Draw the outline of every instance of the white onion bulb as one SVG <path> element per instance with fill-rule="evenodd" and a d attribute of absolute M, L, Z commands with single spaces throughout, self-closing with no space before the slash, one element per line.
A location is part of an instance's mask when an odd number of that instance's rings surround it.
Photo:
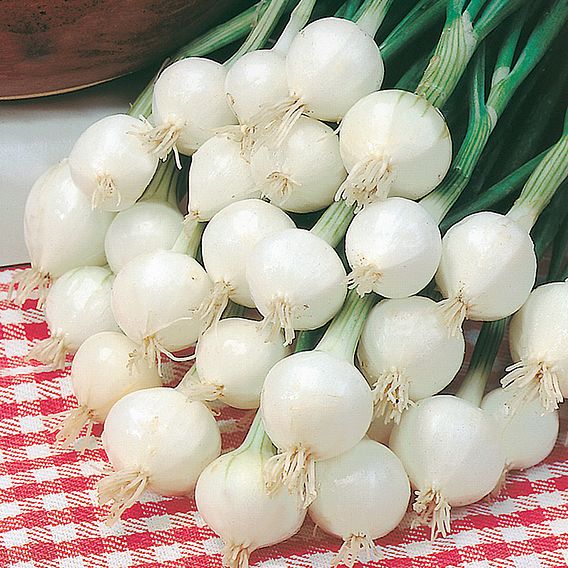
<path fill-rule="evenodd" d="M 45 315 L 50 331 L 50 337 L 36 344 L 28 356 L 51 365 L 57 369 L 64 369 L 66 355 L 77 350 L 83 342 L 93 335 L 103 331 L 119 331 L 111 309 L 111 290 L 113 283 L 113 274 L 108 268 L 87 266 L 68 271 L 52 285 L 47 296 L 45 308 Z"/>
<path fill-rule="evenodd" d="M 518 407 L 514 394 L 501 388 L 497 388 L 486 394 L 481 402 L 481 408 L 492 416 L 497 424 L 503 438 L 506 456 L 505 471 L 528 468 L 537 464 L 546 458 L 553 449 L 558 435 L 559 427 L 559 417 L 557 411 L 543 413 L 539 399 L 533 399 L 526 404 Z"/>
<path fill-rule="evenodd" d="M 204 328 L 208 328 L 214 321 L 218 321 L 229 301 L 248 307 L 255 307 L 246 278 L 246 263 L 255 245 L 267 236 L 295 227 L 294 223 L 282 210 L 259 199 L 247 199 L 230 204 L 214 216 L 205 228 L 202 238 L 202 255 L 205 268 L 214 285 L 212 295 L 205 300 L 199 314 L 203 321 Z"/>
<path fill-rule="evenodd" d="M 509 331 L 509 342 L 512 358 L 515 363 L 507 369 L 509 373 L 502 379 L 502 384 L 525 399 L 539 398 L 542 409 L 548 412 L 555 410 L 568 394 L 568 282 L 555 282 L 538 286 L 529 296 L 522 308 L 513 316 Z"/>
<path fill-rule="evenodd" d="M 158 158 L 149 151 L 140 137 L 148 128 L 141 120 L 124 114 L 118 114 L 105 117 L 98 121 L 85 130 L 74 144 L 69 157 L 69 165 L 73 181 L 91 200 L 92 206 L 110 211 L 120 211 L 132 206 L 142 194 L 154 175 L 158 164 Z"/>
<path fill-rule="evenodd" d="M 82 343 L 74 357 L 70 377 L 73 391 L 78 401 L 78 407 L 68 413 L 57 436 L 57 441 L 69 444 L 75 440 L 85 425 L 87 426 L 87 438 L 91 433 L 93 424 L 104 422 L 112 406 L 128 393 L 143 389 L 161 386 L 161 380 L 155 368 L 150 368 L 145 365 L 128 366 L 129 355 L 137 346 L 121 332 L 106 331 L 91 336 Z"/>
<path fill-rule="evenodd" d="M 273 545 L 288 539 L 300 529 L 305 516 L 305 510 L 298 508 L 297 498 L 286 491 L 281 491 L 268 495 L 265 489 L 263 479 L 263 464 L 273 456 L 273 447 L 262 431 L 256 433 L 254 422 L 249 435 L 241 447 L 218 458 L 207 467 L 200 476 L 197 483 L 195 495 L 198 511 L 207 523 L 225 542 L 223 565 L 232 568 L 240 568 L 247 567 L 250 553 L 259 548 Z M 263 436 L 259 443 L 255 441 L 259 434 Z M 251 434 L 253 438 L 252 444 L 248 441 Z"/>
<path fill-rule="evenodd" d="M 283 141 L 290 129 L 302 114 L 324 121 L 338 122 L 358 99 L 380 88 L 384 74 L 384 67 L 378 47 L 373 38 L 351 21 L 339 18 L 322 18 L 311 23 L 296 35 L 289 48 L 286 59 L 286 69 L 289 92 L 287 97 L 274 104 L 267 106 L 253 118 L 257 138 L 271 146 L 278 147 Z"/>
<path fill-rule="evenodd" d="M 278 51 L 262 49 L 253 51 L 245 54 L 241 57 L 229 68 L 225 80 L 225 91 L 229 99 L 231 107 L 242 125 L 250 124 L 252 118 L 266 106 L 275 104 L 288 96 L 288 88 L 286 72 L 286 60 L 284 55 Z"/>
<path fill-rule="evenodd" d="M 451 333 L 455 333 L 466 318 L 478 321 L 494 321 L 509 316 L 520 308 L 527 299 L 534 284 L 536 273 L 536 259 L 533 242 L 525 229 L 509 217 L 494 212 L 481 212 L 469 216 L 450 228 L 442 239 L 442 255 L 436 278 L 437 286 L 446 299 L 441 305 Z"/>
<path fill-rule="evenodd" d="M 449 130 L 441 113 L 423 98 L 409 92 L 392 89 L 373 93 L 356 102 L 346 114 L 341 124 L 340 139 L 340 149 L 344 164 L 349 174 L 338 193 L 349 204 L 357 203 L 358 208 L 389 196 L 397 196 L 415 200 L 429 193 L 442 181 L 450 166 L 452 155 L 452 144 Z"/>
<path fill-rule="evenodd" d="M 448 335 L 446 325 L 435 302 L 425 297 L 414 296 L 404 299 L 383 300 L 372 309 L 365 323 L 358 348 L 357 355 L 362 371 L 374 389 L 377 415 L 388 421 L 399 421 L 402 413 L 415 401 L 437 394 L 453 380 L 463 363 L 465 348 L 463 333 Z"/>
<path fill-rule="evenodd" d="M 267 462 L 265 473 L 268 488 L 273 491 L 284 485 L 291 491 L 299 494 L 306 508 L 316 496 L 315 462 L 331 458 L 349 450 L 363 438 L 370 425 L 373 411 L 372 394 L 365 379 L 353 365 L 326 352 L 317 350 L 297 353 L 278 362 L 267 375 L 262 392 L 260 410 L 266 432 L 280 453 Z"/>
<path fill-rule="evenodd" d="M 478 501 L 491 492 L 499 481 L 505 464 L 505 451 L 496 423 L 490 415 L 468 401 L 449 395 L 439 395 L 419 401 L 403 414 L 400 423 L 394 427 L 390 440 L 390 447 L 401 460 L 417 495 L 413 508 L 421 522 L 430 526 L 432 539 L 439 533 L 445 536 L 450 532 L 450 515 L 451 507 L 467 505 Z"/>
<path fill-rule="evenodd" d="M 365 561 L 378 560 L 379 554 L 373 540 L 386 535 L 396 528 L 405 514 L 410 498 L 410 484 L 402 464 L 396 455 L 385 446 L 365 437 L 350 450 L 336 457 L 316 463 L 316 475 L 318 483 L 318 495 L 315 501 L 310 505 L 309 514 L 315 524 L 329 534 L 344 540 L 344 543 L 331 565 L 343 564 L 353 566 L 357 560 Z"/>
<path fill-rule="evenodd" d="M 198 380 L 189 380 L 183 392 L 193 400 L 219 400 L 232 407 L 246 409 L 259 408 L 261 390 L 268 371 L 280 360 L 289 354 L 290 350 L 283 346 L 283 336 L 271 342 L 266 340 L 258 325 L 257 321 L 240 318 L 225 318 L 203 333 L 196 346 L 196 367 Z"/>
<path fill-rule="evenodd" d="M 73 269 L 84 265 L 95 266 L 106 264 L 103 244 L 106 231 L 113 219 L 115 214 L 105 211 L 92 209 L 91 204 L 84 194 L 74 183 L 71 177 L 68 160 L 64 160 L 50 168 L 38 178 L 34 184 L 26 201 L 24 216 L 24 238 L 31 260 L 32 267 L 14 277 L 9 295 L 12 296 L 14 284 L 18 283 L 18 288 L 14 295 L 15 302 L 22 306 L 24 301 L 32 296 L 33 291 L 37 286 L 39 298 L 38 307 L 41 307 L 46 297 L 48 287 L 52 280 Z"/>
<path fill-rule="evenodd" d="M 193 156 L 189 171 L 188 192 L 188 203 L 189 219 L 202 222 L 208 221 L 217 213 L 230 204 L 248 198 L 260 197 L 260 191 L 256 186 L 251 174 L 250 165 L 242 156 L 239 143 L 226 136 L 218 135 L 209 139 Z"/>
<path fill-rule="evenodd" d="M 331 128 L 320 121 L 305 117 L 301 117 L 292 128 L 276 152 L 266 146 L 262 146 L 253 152 L 251 160 L 252 175 L 264 196 L 284 210 L 301 213 L 317 211 L 331 204 L 338 188 L 345 178 L 346 174 L 339 151 L 339 140 Z"/>
<path fill-rule="evenodd" d="M 152 106 L 152 123 L 156 126 L 147 135 L 147 142 L 152 145 L 155 153 L 164 159 L 171 149 L 189 156 L 215 134 L 216 130 L 227 125 L 236 124 L 236 118 L 228 104 L 224 86 L 227 71 L 224 66 L 212 60 L 199 57 L 189 57 L 169 65 L 160 75 L 154 84 Z"/>
<path fill-rule="evenodd" d="M 295 336 L 294 330 L 316 329 L 329 321 L 340 309 L 345 299 L 347 290 L 345 269 L 339 257 L 333 248 L 322 239 L 305 230 L 297 229 L 289 229 L 266 237 L 255 246 L 247 261 L 246 274 L 251 294 L 257 308 L 264 317 L 264 324 L 272 338 L 283 327 L 287 343 L 291 343 Z"/>
<path fill-rule="evenodd" d="M 347 277 L 351 287 L 357 288 L 358 294 L 363 295 L 372 291 L 387 298 L 403 298 L 417 293 L 425 287 L 434 277 L 440 261 L 442 245 L 440 232 L 435 221 L 423 207 L 415 202 L 400 198 L 390 198 L 383 201 L 374 203 L 355 216 L 346 233 L 345 244 L 346 255 L 353 272 Z"/>
<path fill-rule="evenodd" d="M 194 487 L 200 474 L 206 466 L 220 455 L 221 443 L 219 429 L 210 411 L 201 402 L 192 402 L 175 389 L 160 387 L 135 391 L 120 399 L 111 409 L 107 416 L 102 436 L 103 445 L 114 471 L 99 481 L 97 488 L 101 505 L 113 501 L 108 518 L 109 525 L 117 521 L 126 509 L 136 502 L 146 488 L 161 495 L 188 495 Z"/>
<path fill-rule="evenodd" d="M 161 250 L 171 249 L 182 229 L 183 217 L 181 213 L 169 204 L 161 202 L 142 201 L 125 210 L 118 213 L 108 229 L 105 238 L 105 251 L 109 266 L 114 273 L 118 273 L 126 263 L 141 254 Z"/>
<path fill-rule="evenodd" d="M 176 352 L 189 347 L 194 344 L 200 333 L 200 321 L 195 312 L 211 290 L 211 282 L 205 271 L 197 261 L 185 254 L 172 251 L 159 251 L 138 256 L 124 266 L 115 279 L 112 292 L 112 309 L 117 322 L 123 332 L 139 346 L 133 357 L 133 361 L 140 358 L 145 359 L 149 365 L 158 364 L 160 372 L 160 353 Z"/>

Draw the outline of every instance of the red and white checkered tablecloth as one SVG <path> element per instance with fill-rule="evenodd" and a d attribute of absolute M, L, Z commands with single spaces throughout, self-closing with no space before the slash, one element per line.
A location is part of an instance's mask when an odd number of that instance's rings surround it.
<path fill-rule="evenodd" d="M 84 453 L 54 446 L 53 415 L 73 406 L 76 402 L 70 388 L 69 364 L 64 372 L 57 372 L 24 358 L 33 343 L 47 336 L 47 327 L 42 314 L 31 300 L 21 310 L 5 300 L 13 269 L 0 270 L 0 568 L 34 568 L 211 567 L 221 567 L 221 541 L 202 521 L 192 498 L 162 498 L 148 493 L 124 515 L 123 521 L 110 529 L 104 524 L 105 510 L 97 505 L 95 486 L 105 462 L 105 454 L 98 439 L 92 439 Z M 368 565 L 392 568 L 493 567 L 558 567 L 568 565 L 568 450 L 560 441 L 546 462 L 526 471 L 511 474 L 504 494 L 496 501 L 486 501 L 453 511 L 452 535 L 430 542 L 426 528 L 410 529 L 411 513 L 407 514 L 400 528 L 378 542 L 385 559 Z M 299 534 L 281 545 L 255 552 L 251 559 L 252 566 L 259 568 L 295 567 L 326 568 L 341 543 L 317 531 L 308 519 Z M 251 412 L 223 409 L 219 417 L 225 449 L 233 448 L 242 440 L 252 416 Z M 566 420 L 562 420 L 560 440 L 566 437 Z M 174 370 L 178 378 L 183 369 Z"/>

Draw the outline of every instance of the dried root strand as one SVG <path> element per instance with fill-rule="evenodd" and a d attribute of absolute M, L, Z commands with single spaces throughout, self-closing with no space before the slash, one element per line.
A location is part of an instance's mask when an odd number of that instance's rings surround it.
<path fill-rule="evenodd" d="M 129 359 L 127 365 L 131 371 L 133 366 L 144 363 L 150 368 L 156 366 L 160 377 L 163 377 L 163 373 L 161 355 L 161 349 L 155 336 L 153 335 L 144 337 L 142 346 L 138 347 L 129 354 Z"/>
<path fill-rule="evenodd" d="M 18 306 L 22 306 L 26 300 L 32 298 L 32 293 L 37 289 L 38 300 L 37 305 L 38 309 L 42 308 L 45 302 L 49 288 L 52 282 L 52 279 L 49 273 L 45 273 L 33 267 L 18 272 L 13 276 L 8 289 L 8 300 L 13 300 Z"/>
<path fill-rule="evenodd" d="M 379 155 L 377 156 L 370 156 L 356 163 L 338 190 L 335 197 L 335 202 L 344 199 L 349 207 L 356 204 L 355 211 L 356 213 L 362 210 L 365 206 L 377 201 L 383 200 L 387 198 L 393 181 L 391 159 L 387 156 Z"/>
<path fill-rule="evenodd" d="M 203 333 L 212 326 L 217 324 L 228 305 L 230 297 L 234 290 L 232 286 L 224 280 L 214 282 L 212 293 L 207 297 L 203 301 L 196 312 L 196 316 L 201 320 L 202 324 L 201 332 Z"/>
<path fill-rule="evenodd" d="M 266 106 L 251 118 L 250 124 L 253 129 L 253 135 L 255 142 L 263 144 L 273 149 L 279 148 L 282 144 L 294 125 L 303 113 L 305 106 L 299 97 L 295 96 L 291 96 L 278 103 Z"/>
<path fill-rule="evenodd" d="M 438 308 L 440 313 L 448 328 L 448 335 L 452 337 L 459 333 L 461 331 L 463 323 L 467 317 L 468 309 L 468 305 L 461 292 L 454 297 L 440 301 L 438 304 Z"/>
<path fill-rule="evenodd" d="M 118 521 L 125 510 L 132 506 L 140 497 L 148 485 L 148 475 L 142 472 L 138 469 L 131 469 L 108 473 L 103 479 L 98 482 L 97 487 L 98 497 L 100 505 L 104 505 L 112 501 L 109 513 L 106 520 L 106 524 L 110 526 Z"/>
<path fill-rule="evenodd" d="M 70 446 L 79 436 L 84 427 L 87 426 L 86 439 L 91 436 L 94 423 L 94 414 L 87 406 L 82 405 L 67 412 L 65 417 L 59 426 L 55 441 L 65 447 Z"/>
<path fill-rule="evenodd" d="M 176 144 L 179 137 L 184 126 L 184 122 L 180 120 L 168 119 L 162 124 L 154 127 L 144 116 L 139 117 L 145 125 L 138 130 L 131 132 L 140 138 L 148 151 L 158 156 L 159 160 L 166 161 L 170 151 L 174 153 L 175 162 L 178 169 L 182 168 L 178 150 Z"/>
<path fill-rule="evenodd" d="M 276 298 L 271 303 L 267 314 L 260 324 L 260 331 L 265 334 L 267 341 L 273 342 L 277 341 L 280 335 L 280 330 L 284 329 L 285 345 L 289 345 L 295 340 L 294 317 L 298 310 L 297 306 L 292 306 L 286 299 L 280 298 Z"/>
<path fill-rule="evenodd" d="M 202 382 L 199 380 L 193 380 L 184 384 L 183 388 L 183 392 L 191 401 L 202 401 L 211 402 L 219 399 L 223 395 L 224 389 L 223 385 Z"/>
<path fill-rule="evenodd" d="M 354 267 L 347 277 L 347 284 L 349 289 L 355 289 L 360 297 L 362 297 L 367 294 L 373 292 L 375 286 L 380 282 L 382 275 L 377 269 L 370 265 L 359 265 Z"/>
<path fill-rule="evenodd" d="M 237 125 L 230 125 L 215 130 L 216 135 L 224 136 L 231 140 L 240 144 L 240 155 L 246 162 L 250 162 L 251 157 L 255 146 L 255 135 L 256 129 L 254 125 L 241 124 Z"/>
<path fill-rule="evenodd" d="M 431 540 L 434 540 L 439 533 L 444 537 L 448 535 L 451 529 L 451 519 L 450 517 L 451 507 L 445 498 L 437 491 L 433 489 L 415 491 L 417 496 L 413 506 L 413 508 L 417 515 L 417 522 L 413 522 L 413 527 L 418 524 L 431 526 Z"/>
<path fill-rule="evenodd" d="M 363 534 L 353 534 L 343 544 L 338 552 L 332 560 L 330 566 L 334 567 L 342 565 L 352 568 L 358 560 L 366 562 L 376 561 L 380 559 L 381 555 L 378 550 L 372 539 Z"/>
<path fill-rule="evenodd" d="M 265 485 L 270 495 L 283 487 L 287 488 L 290 494 L 297 494 L 303 508 L 307 508 L 317 497 L 315 477 L 315 461 L 309 450 L 300 445 L 272 457 L 265 463 L 264 474 Z"/>
<path fill-rule="evenodd" d="M 271 202 L 275 202 L 280 205 L 284 205 L 295 188 L 301 185 L 292 178 L 289 175 L 279 171 L 273 171 L 266 176 L 267 183 L 263 188 L 263 196 L 270 200 Z"/>
<path fill-rule="evenodd" d="M 507 478 L 509 471 L 509 466 L 506 464 L 503 469 L 503 470 L 495 487 L 490 494 L 490 499 L 497 499 L 505 488 L 507 483 Z"/>
<path fill-rule="evenodd" d="M 403 412 L 415 403 L 409 399 L 409 380 L 403 373 L 396 369 L 392 369 L 384 371 L 377 376 L 373 388 L 375 407 L 375 416 L 382 416 L 386 424 L 393 421 L 398 425 Z"/>
<path fill-rule="evenodd" d="M 105 173 L 99 173 L 96 178 L 96 187 L 92 194 L 91 201 L 91 205 L 92 209 L 97 209 L 104 203 L 108 201 L 116 201 L 116 207 L 120 206 L 122 198 L 120 191 L 117 188 L 113 179 L 109 173 L 103 172 Z"/>
<path fill-rule="evenodd" d="M 52 366 L 55 369 L 65 369 L 66 355 L 70 351 L 65 341 L 65 335 L 62 331 L 58 331 L 49 337 L 37 343 L 30 351 L 26 357 L 28 360 L 33 359 Z"/>
<path fill-rule="evenodd" d="M 518 410 L 519 406 L 534 399 L 534 398 L 539 397 L 543 409 L 547 412 L 552 412 L 557 409 L 564 399 L 560 386 L 559 378 L 553 367 L 542 361 L 534 362 L 526 361 L 520 361 L 506 368 L 507 374 L 502 378 L 501 383 L 506 390 L 510 389 L 517 391 L 517 396 L 518 404 L 514 405 L 512 409 L 513 413 Z"/>
<path fill-rule="evenodd" d="M 223 566 L 229 568 L 249 568 L 249 560 L 250 552 L 248 546 L 226 543 L 223 549 Z"/>

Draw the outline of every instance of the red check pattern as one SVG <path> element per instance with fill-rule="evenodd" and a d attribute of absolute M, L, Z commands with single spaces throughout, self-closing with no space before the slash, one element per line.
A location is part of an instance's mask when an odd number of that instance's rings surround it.
<path fill-rule="evenodd" d="M 202 521 L 191 498 L 164 498 L 145 493 L 141 502 L 127 511 L 122 522 L 110 529 L 104 524 L 105 510 L 97 505 L 95 485 L 107 460 L 99 440 L 92 438 L 84 452 L 54 446 L 56 414 L 76 405 L 69 383 L 69 362 L 64 372 L 55 372 L 35 362 L 26 361 L 25 356 L 34 342 L 47 337 L 47 327 L 42 314 L 31 300 L 21 310 L 7 301 L 8 284 L 15 269 L 0 270 L 0 568 L 24 568 L 221 567 L 221 541 Z M 426 528 L 410 529 L 411 513 L 407 515 L 399 529 L 377 542 L 385 559 L 368 565 L 388 568 L 497 567 L 535 568 L 568 566 L 568 449 L 560 442 L 566 438 L 566 420 L 563 419 L 559 443 L 545 462 L 529 470 L 511 474 L 504 494 L 496 501 L 486 501 L 453 511 L 452 535 L 430 543 Z M 315 530 L 309 519 L 298 535 L 281 545 L 255 552 L 250 563 L 257 568 L 326 568 L 341 543 Z M 253 414 L 226 408 L 218 415 L 225 450 L 240 444 Z M 172 380 L 178 380 L 184 370 L 176 366 Z M 470 329 L 470 341 L 476 332 Z"/>

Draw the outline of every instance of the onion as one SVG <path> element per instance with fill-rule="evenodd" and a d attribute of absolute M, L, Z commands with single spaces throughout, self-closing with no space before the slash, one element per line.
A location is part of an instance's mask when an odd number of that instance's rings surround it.
<path fill-rule="evenodd" d="M 218 320 L 227 306 L 229 300 L 247 307 L 255 307 L 246 278 L 246 263 L 254 246 L 265 237 L 295 226 L 292 220 L 278 208 L 258 199 L 248 199 L 230 204 L 215 215 L 207 225 L 202 238 L 202 254 L 204 265 L 214 284 L 212 295 L 206 298 L 199 311 L 205 329 Z"/>
<path fill-rule="evenodd" d="M 500 479 L 505 463 L 505 454 L 502 440 L 495 422 L 488 414 L 470 402 L 450 395 L 440 395 L 420 400 L 403 414 L 399 424 L 394 427 L 390 440 L 390 446 L 402 462 L 412 484 L 416 489 L 417 497 L 413 507 L 421 522 L 430 526 L 432 539 L 439 533 L 446 537 L 450 530 L 450 515 L 451 507 L 467 505 L 476 502 L 491 492 Z"/>
<path fill-rule="evenodd" d="M 92 206 L 109 211 L 118 211 L 126 209 L 134 204 L 141 195 L 155 173 L 158 163 L 158 158 L 148 151 L 140 137 L 147 128 L 141 120 L 124 114 L 119 114 L 106 117 L 96 122 L 84 131 L 75 143 L 69 157 L 69 165 L 73 181 L 91 200 Z"/>
<path fill-rule="evenodd" d="M 155 368 L 139 365 L 128 368 L 129 355 L 137 345 L 120 332 L 106 331 L 91 336 L 82 343 L 74 357 L 70 374 L 73 391 L 78 401 L 78 406 L 68 413 L 57 436 L 56 440 L 67 445 L 75 440 L 85 425 L 87 426 L 87 438 L 91 435 L 93 423 L 104 422 L 112 406 L 125 395 L 138 390 L 161 386 L 161 380 Z"/>
<path fill-rule="evenodd" d="M 447 328 L 436 303 L 428 298 L 416 296 L 404 299 L 383 300 L 373 308 L 364 326 L 357 353 L 362 371 L 374 389 L 377 415 L 387 422 L 400 420 L 401 415 L 413 402 L 436 394 L 446 387 L 458 373 L 464 359 L 465 345 L 463 334 L 448 335 Z"/>
<path fill-rule="evenodd" d="M 104 504 L 113 501 L 108 518 L 109 525 L 116 522 L 127 508 L 136 502 L 145 489 L 149 489 L 161 495 L 187 495 L 194 487 L 199 475 L 207 465 L 219 456 L 221 445 L 219 429 L 209 410 L 201 402 L 193 402 L 174 389 L 161 387 L 141 390 L 126 395 L 113 406 L 107 416 L 102 436 L 103 445 L 114 471 L 101 480 L 97 486 L 100 504 Z"/>
<path fill-rule="evenodd" d="M 194 344 L 200 333 L 200 321 L 195 312 L 211 290 L 211 282 L 205 271 L 197 261 L 185 254 L 171 250 L 144 254 L 138 256 L 125 265 L 116 277 L 112 292 L 112 309 L 117 322 L 124 333 L 139 346 L 133 355 L 132 362 L 142 358 L 150 365 L 158 364 L 158 368 L 161 375 L 160 352 L 172 357 L 171 353 L 185 349 Z"/>
<path fill-rule="evenodd" d="M 162 250 L 171 249 L 182 228 L 183 215 L 168 203 L 151 201 L 142 201 L 125 210 L 118 213 L 108 230 L 105 237 L 105 251 L 108 263 L 114 273 L 118 273 L 126 263 L 141 254 Z"/>
<path fill-rule="evenodd" d="M 241 155 L 240 144 L 227 136 L 219 135 L 211 138 L 194 154 L 189 171 L 188 194 L 188 218 L 189 222 L 202 221 L 208 221 L 217 213 L 227 206 L 234 202 L 249 198 L 260 197 L 260 193 L 251 175 L 250 166 Z"/>
<path fill-rule="evenodd" d="M 292 128 L 276 152 L 265 146 L 258 148 L 252 155 L 251 162 L 252 174 L 263 195 L 276 205 L 287 211 L 302 213 L 317 211 L 331 204 L 336 192 L 346 175 L 339 151 L 339 140 L 331 128 L 319 121 L 302 116 Z"/>
<path fill-rule="evenodd" d="M 553 412 L 568 394 L 568 282 L 556 282 L 538 286 L 530 295 L 527 301 L 512 319 L 509 332 L 509 345 L 514 364 L 507 369 L 508 373 L 502 380 L 503 385 L 526 400 L 539 398 L 542 409 L 548 412 Z"/>
<path fill-rule="evenodd" d="M 240 448 L 218 458 L 207 467 L 200 476 L 196 488 L 196 502 L 199 512 L 207 523 L 225 542 L 223 565 L 232 568 L 247 568 L 250 553 L 259 548 L 279 543 L 291 537 L 301 528 L 306 511 L 298 508 L 296 498 L 285 491 L 281 491 L 270 495 L 266 493 L 263 481 L 263 465 L 274 453 L 273 447 L 263 431 L 259 422 L 252 425 L 246 440 Z"/>
<path fill-rule="evenodd" d="M 275 341 L 269 342 L 265 340 L 264 335 L 259 329 L 258 322 L 241 318 L 225 318 L 203 333 L 197 344 L 195 365 L 198 379 L 194 378 L 195 374 L 191 369 L 187 375 L 187 384 L 183 391 L 190 399 L 211 401 L 218 399 L 231 407 L 247 409 L 258 408 L 260 401 L 260 394 L 266 375 L 273 365 L 290 353 L 289 349 L 283 346 L 283 337 L 278 337 Z"/>
<path fill-rule="evenodd" d="M 533 243 L 527 231 L 513 220 L 506 216 L 491 212 L 480 212 L 467 217 L 449 229 L 442 241 L 442 256 L 435 282 L 446 299 L 440 305 L 448 324 L 450 333 L 457 333 L 465 318 L 478 321 L 494 321 L 507 317 L 519 309 L 527 299 L 534 283 L 536 272 L 536 260 Z"/>
<path fill-rule="evenodd" d="M 351 287 L 356 288 L 360 295 L 372 292 L 391 298 L 403 298 L 415 294 L 424 288 L 434 277 L 440 261 L 442 244 L 440 232 L 435 221 L 420 204 L 401 198 L 391 198 L 384 201 L 372 204 L 354 218 L 346 233 L 345 246 L 347 258 L 352 270 L 347 279 Z"/>
<path fill-rule="evenodd" d="M 227 71 L 224 66 L 212 60 L 199 57 L 188 57 L 167 66 L 154 83 L 151 119 L 155 127 L 146 133 L 145 140 L 155 154 L 164 159 L 171 150 L 184 154 L 190 155 L 214 135 L 217 128 L 236 123 L 236 119 L 227 102 L 224 86 Z"/>
<path fill-rule="evenodd" d="M 505 449 L 506 459 L 504 474 L 511 470 L 524 469 L 534 466 L 546 458 L 553 449 L 558 435 L 559 427 L 558 411 L 543 413 L 539 399 L 534 399 L 517 409 L 517 402 L 513 393 L 497 388 L 485 394 L 480 407 L 494 418 L 502 435 Z"/>
<path fill-rule="evenodd" d="M 337 122 L 341 120 L 350 107 L 362 97 L 376 90 L 381 86 L 384 74 L 384 68 L 378 47 L 371 36 L 361 29 L 356 23 L 341 18 L 322 18 L 311 23 L 298 33 L 291 44 L 286 57 L 286 68 L 289 91 L 289 96 L 270 106 L 266 106 L 253 120 L 259 138 L 264 142 L 277 147 L 281 144 L 291 128 L 302 114 L 321 120 Z"/>
<path fill-rule="evenodd" d="M 316 498 L 315 462 L 337 456 L 350 449 L 362 439 L 369 427 L 372 416 L 372 394 L 363 376 L 352 364 L 327 352 L 315 350 L 297 353 L 282 360 L 272 367 L 265 380 L 262 392 L 260 410 L 266 432 L 280 453 L 266 463 L 265 476 L 269 490 L 275 491 L 284 484 L 291 491 L 299 494 L 305 508 Z"/>
<path fill-rule="evenodd" d="M 449 131 L 442 114 L 425 99 L 409 92 L 394 89 L 372 93 L 355 103 L 349 110 L 341 123 L 340 140 L 340 149 L 344 164 L 349 175 L 338 191 L 336 198 L 344 198 L 349 205 L 356 203 L 359 210 L 366 205 L 389 196 L 397 196 L 415 200 L 429 193 L 442 181 L 450 166 L 452 155 L 452 144 Z"/>
<path fill-rule="evenodd" d="M 318 482 L 318 496 L 309 509 L 309 515 L 316 525 L 328 533 L 344 540 L 343 545 L 330 565 L 344 564 L 352 567 L 359 559 L 369 561 L 378 559 L 379 555 L 373 540 L 389 533 L 396 528 L 405 514 L 410 498 L 410 484 L 401 462 L 394 453 L 385 446 L 369 439 L 365 438 L 350 450 L 336 457 L 318 462 L 316 466 L 316 474 Z"/>
<path fill-rule="evenodd" d="M 35 182 L 26 201 L 24 217 L 24 237 L 31 260 L 32 268 L 16 275 L 11 284 L 9 295 L 21 306 L 32 294 L 37 286 L 39 295 L 38 308 L 44 304 L 50 282 L 70 270 L 86 265 L 97 266 L 106 264 L 103 244 L 105 233 L 114 216 L 111 212 L 92 210 L 90 203 L 83 192 L 72 182 L 68 161 L 64 160 L 50 168 Z M 17 291 L 13 295 L 15 283 L 19 285 Z"/>
<path fill-rule="evenodd" d="M 113 283 L 113 276 L 109 268 L 86 266 L 69 271 L 59 278 L 50 289 L 46 300 L 45 315 L 50 331 L 50 337 L 41 341 L 33 347 L 28 356 L 59 369 L 64 369 L 66 355 L 77 350 L 83 342 L 93 335 L 103 331 L 119 331 L 111 309 L 111 290 Z"/>
<path fill-rule="evenodd" d="M 295 336 L 294 330 L 316 329 L 329 321 L 341 308 L 347 292 L 345 269 L 335 250 L 322 239 L 305 230 L 297 229 L 289 229 L 266 237 L 255 246 L 247 261 L 246 274 L 251 294 L 256 306 L 264 317 L 263 324 L 273 339 L 282 327 L 287 344 L 291 343 Z"/>

